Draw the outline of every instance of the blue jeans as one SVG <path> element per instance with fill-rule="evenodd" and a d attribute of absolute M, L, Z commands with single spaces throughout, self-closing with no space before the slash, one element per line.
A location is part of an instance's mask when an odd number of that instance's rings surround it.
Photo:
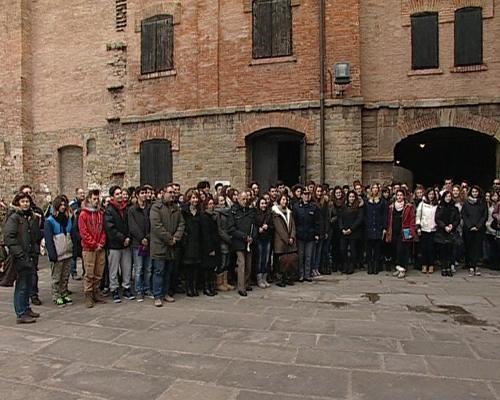
<path fill-rule="evenodd" d="M 167 293 L 169 289 L 170 285 L 170 278 L 172 270 L 173 270 L 174 262 L 173 260 L 152 260 L 153 286 L 153 295 L 155 299 L 160 299 L 164 297 Z"/>
<path fill-rule="evenodd" d="M 312 260 L 312 267 L 311 265 L 312 270 L 319 270 L 321 263 L 323 249 L 323 245 L 325 241 L 324 239 L 319 239 L 321 240 L 316 241 L 314 245 L 314 248 Z"/>
<path fill-rule="evenodd" d="M 135 290 L 137 294 L 143 294 L 147 293 L 151 291 L 152 265 L 151 256 L 139 256 L 138 253 L 139 248 L 136 247 L 132 249 L 133 251 L 133 263 L 135 271 Z"/>
<path fill-rule="evenodd" d="M 299 268 L 299 278 L 310 278 L 311 272 L 311 268 L 313 253 L 314 251 L 315 241 L 306 241 L 298 240 L 298 246 Z"/>
<path fill-rule="evenodd" d="M 27 270 L 23 270 L 18 273 L 17 279 L 15 283 L 14 298 L 14 306 L 15 312 L 18 317 L 22 316 L 29 308 L 29 300 L 32 287 L 33 271 L 29 269 Z"/>
<path fill-rule="evenodd" d="M 262 274 L 267 273 L 267 265 L 268 265 L 271 248 L 271 244 L 270 240 L 266 239 L 259 239 L 257 243 L 258 247 L 258 255 L 256 267 L 257 267 L 256 274 Z"/>

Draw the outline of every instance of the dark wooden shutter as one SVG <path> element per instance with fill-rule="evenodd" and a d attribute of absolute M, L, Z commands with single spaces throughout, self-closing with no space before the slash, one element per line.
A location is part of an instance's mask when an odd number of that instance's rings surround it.
<path fill-rule="evenodd" d="M 172 16 L 168 15 L 157 21 L 156 38 L 156 71 L 162 71 L 169 70 L 173 68 L 173 20 Z"/>
<path fill-rule="evenodd" d="M 171 145 L 170 141 L 162 139 L 155 139 L 147 141 L 141 143 L 140 150 L 140 177 L 141 185 L 145 184 L 149 184 L 157 189 L 165 187 L 166 184 L 172 181 L 172 160 Z"/>
<path fill-rule="evenodd" d="M 272 13 L 272 56 L 284 56 L 292 54 L 292 29 L 291 6 L 290 0 L 273 0 Z"/>
<path fill-rule="evenodd" d="M 438 43 L 439 39 L 438 32 L 438 13 L 424 13 L 411 16 L 411 24 L 412 60 L 412 69 L 439 68 Z"/>
<path fill-rule="evenodd" d="M 455 13 L 455 66 L 461 66 L 483 64 L 483 44 L 482 9 L 477 7 L 459 9 Z"/>
<path fill-rule="evenodd" d="M 272 0 L 253 0 L 253 59 L 271 57 L 272 53 Z"/>
<path fill-rule="evenodd" d="M 141 73 L 144 74 L 155 72 L 156 66 L 156 20 L 149 19 L 142 21 L 141 34 Z"/>

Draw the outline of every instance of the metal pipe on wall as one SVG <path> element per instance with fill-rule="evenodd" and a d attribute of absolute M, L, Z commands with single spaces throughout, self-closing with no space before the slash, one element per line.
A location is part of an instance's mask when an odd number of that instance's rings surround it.
<path fill-rule="evenodd" d="M 320 183 L 325 183 L 325 92 L 324 88 L 325 84 L 325 0 L 320 0 L 319 27 L 319 31 L 320 75 Z"/>

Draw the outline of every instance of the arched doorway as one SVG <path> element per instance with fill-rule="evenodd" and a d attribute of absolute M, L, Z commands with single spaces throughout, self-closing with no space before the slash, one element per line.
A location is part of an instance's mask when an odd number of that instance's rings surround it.
<path fill-rule="evenodd" d="M 141 185 L 147 184 L 151 185 L 156 189 L 162 188 L 168 183 L 172 181 L 172 161 L 171 142 L 164 139 L 151 139 L 140 143 L 140 179 Z"/>
<path fill-rule="evenodd" d="M 403 169 L 409 171 L 413 174 L 413 182 L 425 185 L 442 184 L 445 177 L 452 177 L 456 183 L 465 180 L 473 184 L 477 184 L 485 188 L 489 187 L 496 173 L 496 162 L 497 140 L 493 137 L 468 129 L 445 127 L 427 130 L 417 134 L 409 136 L 397 144 L 394 151 L 395 171 Z"/>
<path fill-rule="evenodd" d="M 83 151 L 82 147 L 76 146 L 66 146 L 58 149 L 59 177 L 59 192 L 68 196 L 72 196 L 76 188 L 83 187 Z"/>
<path fill-rule="evenodd" d="M 250 151 L 251 169 L 251 179 L 258 182 L 261 186 L 263 190 L 267 190 L 270 186 L 275 184 L 279 180 L 283 181 L 289 187 L 297 183 L 304 183 L 306 168 L 306 156 L 305 151 L 306 147 L 305 136 L 294 131 L 283 129 L 268 129 L 266 130 L 257 132 L 247 138 L 247 147 Z"/>

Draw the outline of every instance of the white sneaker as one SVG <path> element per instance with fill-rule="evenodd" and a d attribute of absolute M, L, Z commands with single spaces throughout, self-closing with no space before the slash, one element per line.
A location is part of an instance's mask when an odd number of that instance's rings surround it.
<path fill-rule="evenodd" d="M 262 280 L 258 282 L 258 287 L 262 289 L 268 288 L 267 287 Z"/>
<path fill-rule="evenodd" d="M 394 268 L 399 272 L 404 271 L 406 270 L 402 267 L 398 265 Z"/>
<path fill-rule="evenodd" d="M 402 279 L 405 278 L 406 273 L 403 269 L 403 271 L 399 272 L 397 276 L 398 279 Z"/>
<path fill-rule="evenodd" d="M 479 267 L 476 267 L 475 271 L 475 275 L 477 276 L 481 276 L 481 273 Z"/>
<path fill-rule="evenodd" d="M 451 271 L 452 273 L 456 273 L 456 269 L 454 264 L 452 264 L 451 267 Z"/>
<path fill-rule="evenodd" d="M 473 277 L 475 274 L 474 268 L 470 268 L 469 271 L 469 276 Z"/>

